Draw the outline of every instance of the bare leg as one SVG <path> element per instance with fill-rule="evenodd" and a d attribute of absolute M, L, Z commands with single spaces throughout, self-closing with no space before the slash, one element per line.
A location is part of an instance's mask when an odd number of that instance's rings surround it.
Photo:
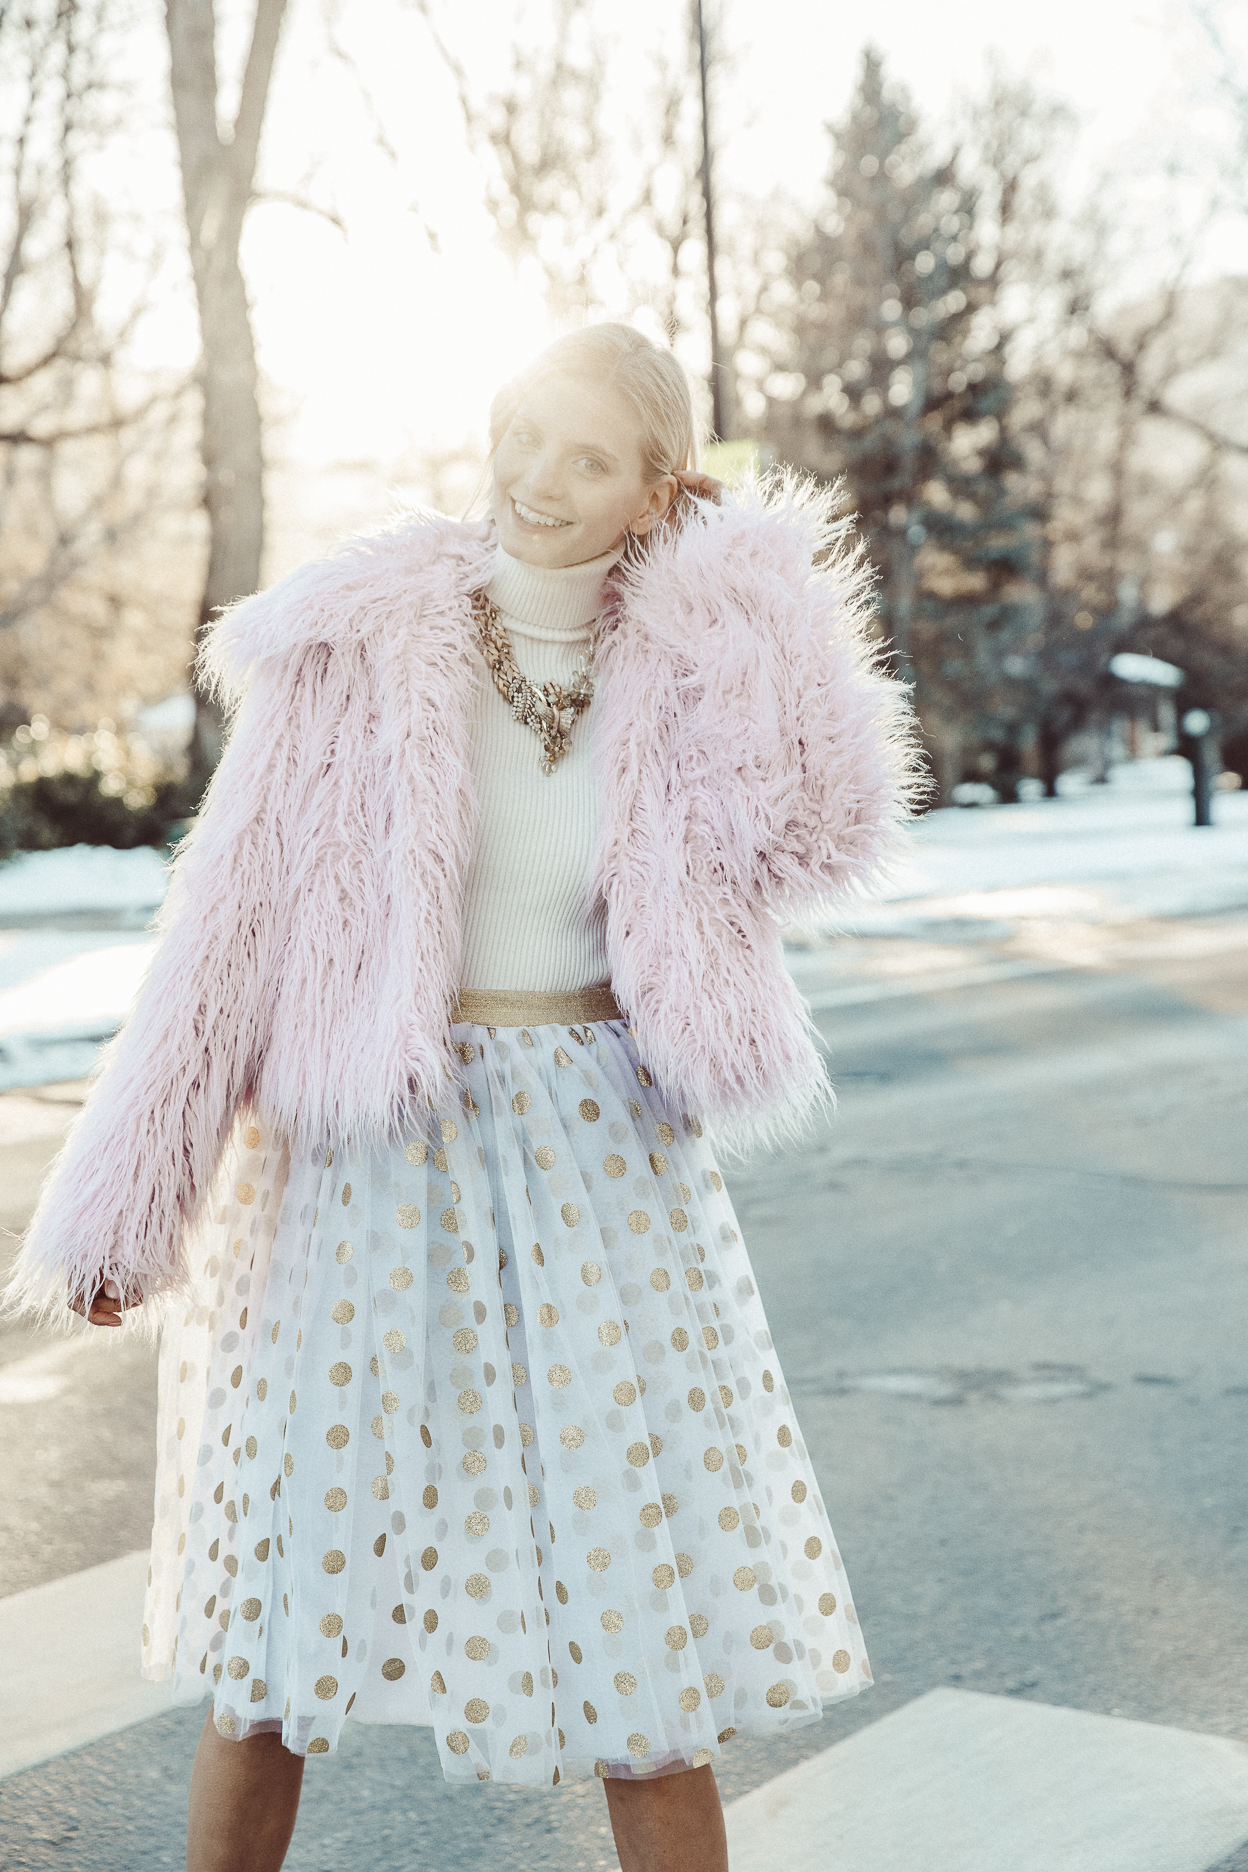
<path fill-rule="evenodd" d="M 303 1759 L 285 1750 L 278 1733 L 263 1733 L 240 1742 L 225 1739 L 216 1731 L 211 1709 L 197 1749 L 189 1791 L 187 1872 L 279 1872 L 294 1829 L 304 1768 Z"/>
<path fill-rule="evenodd" d="M 726 1835 L 718 1790 L 710 1765 L 649 1780 L 621 1778 L 603 1782 L 613 1832 L 622 1872 L 728 1872 Z"/>

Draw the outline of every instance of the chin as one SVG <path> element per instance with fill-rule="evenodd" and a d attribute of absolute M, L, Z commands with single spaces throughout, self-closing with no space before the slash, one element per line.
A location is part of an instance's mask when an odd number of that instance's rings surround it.
<path fill-rule="evenodd" d="M 558 545 L 526 535 L 518 535 L 511 533 L 500 533 L 500 542 L 511 557 L 522 562 L 554 568 L 576 562 L 575 549 L 567 546 L 561 541 Z"/>

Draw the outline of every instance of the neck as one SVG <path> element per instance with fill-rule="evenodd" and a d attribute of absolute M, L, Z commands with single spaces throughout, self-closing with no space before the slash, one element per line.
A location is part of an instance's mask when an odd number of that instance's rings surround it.
<path fill-rule="evenodd" d="M 588 636 L 600 608 L 605 579 L 619 558 L 622 549 L 613 549 L 590 562 L 563 568 L 537 567 L 517 559 L 498 547 L 486 594 L 505 616 L 509 627 L 526 634 L 554 640 L 578 640 Z"/>

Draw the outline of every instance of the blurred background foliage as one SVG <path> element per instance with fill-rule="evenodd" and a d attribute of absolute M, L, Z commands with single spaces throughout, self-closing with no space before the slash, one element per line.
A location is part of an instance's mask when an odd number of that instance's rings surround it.
<path fill-rule="evenodd" d="M 733 63 L 722 3 L 674 10 L 623 103 L 613 90 L 618 22 L 603 0 L 539 0 L 496 12 L 513 36 L 484 79 L 469 18 L 443 0 L 393 0 L 424 40 L 427 78 L 451 85 L 463 140 L 445 159 L 470 165 L 499 248 L 556 329 L 600 316 L 628 317 L 669 340 L 720 402 L 724 462 L 786 462 L 842 489 L 879 569 L 877 629 L 915 692 L 939 801 L 974 782 L 1004 800 L 1054 785 L 1062 768 L 1174 745 L 1174 702 L 1111 677 L 1109 659 L 1124 648 L 1158 655 L 1188 673 L 1179 704 L 1211 711 L 1227 769 L 1248 773 L 1248 279 L 1209 266 L 1210 227 L 1247 214 L 1248 73 L 1215 0 L 1187 8 L 1207 54 L 1201 109 L 1221 116 L 1223 157 L 1183 170 L 1163 148 L 1142 197 L 1098 176 L 1073 195 L 1063 173 L 1076 128 L 1069 106 L 995 64 L 947 121 L 925 121 L 875 48 L 862 51 L 850 106 L 827 130 L 826 170 L 756 199 L 722 181 L 720 157 L 749 78 Z M 202 698 L 189 738 L 143 735 L 143 709 L 188 689 L 194 638 L 214 609 L 271 569 L 265 521 L 318 545 L 384 505 L 387 481 L 458 512 L 480 482 L 484 446 L 466 420 L 462 443 L 413 439 L 402 461 L 358 465 L 349 501 L 282 458 L 283 403 L 257 367 L 239 239 L 246 214 L 265 200 L 345 229 L 333 196 L 317 179 L 316 123 L 300 149 L 261 143 L 264 115 L 285 81 L 280 38 L 295 18 L 354 110 L 373 157 L 415 193 L 402 130 L 335 0 L 249 0 L 225 22 L 239 82 L 218 71 L 214 9 L 171 0 L 163 16 L 138 0 L 30 0 L 0 17 L 0 853 L 80 841 L 158 845 L 193 808 L 219 742 L 220 724 Z M 174 74 L 163 136 L 184 188 L 156 212 L 122 176 L 141 44 Z M 191 373 L 151 364 L 135 334 L 171 299 L 194 309 L 202 357 Z M 708 191 L 718 233 L 715 335 L 708 306 Z"/>
<path fill-rule="evenodd" d="M 7 745 L 0 748 L 0 860 L 20 850 L 43 850 L 81 843 L 128 849 L 142 845 L 164 846 L 194 810 L 197 798 L 188 783 L 188 759 L 134 735 L 118 735 L 110 718 L 103 718 L 93 731 L 75 735 L 54 731 L 46 716 L 36 713 L 30 723 L 20 725 Z"/>

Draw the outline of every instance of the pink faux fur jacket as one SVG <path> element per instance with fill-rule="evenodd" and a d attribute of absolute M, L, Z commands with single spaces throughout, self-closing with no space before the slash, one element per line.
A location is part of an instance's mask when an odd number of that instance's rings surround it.
<path fill-rule="evenodd" d="M 182 1282 L 184 1230 L 208 1189 L 236 1115 L 250 1101 L 291 1136 L 368 1142 L 398 1132 L 455 1071 L 446 1018 L 458 984 L 462 894 L 473 843 L 475 802 L 469 763 L 469 701 L 484 672 L 470 620 L 470 595 L 488 581 L 493 529 L 423 514 L 346 544 L 222 616 L 203 659 L 217 691 L 239 709 L 195 832 L 178 852 L 158 950 L 133 1015 L 107 1050 L 93 1092 L 43 1192 L 10 1293 L 19 1303 L 40 1305 L 105 1268 L 150 1295 Z M 870 573 L 825 496 L 790 481 L 746 490 L 718 509 L 708 507 L 621 577 L 601 621 L 591 728 L 601 800 L 596 879 L 605 897 L 612 981 L 649 1069 L 673 1108 L 774 1129 L 792 1124 L 828 1091 L 806 1013 L 781 959 L 781 921 L 872 879 L 908 806 L 914 763 L 905 692 L 879 671 L 864 628 Z"/>

